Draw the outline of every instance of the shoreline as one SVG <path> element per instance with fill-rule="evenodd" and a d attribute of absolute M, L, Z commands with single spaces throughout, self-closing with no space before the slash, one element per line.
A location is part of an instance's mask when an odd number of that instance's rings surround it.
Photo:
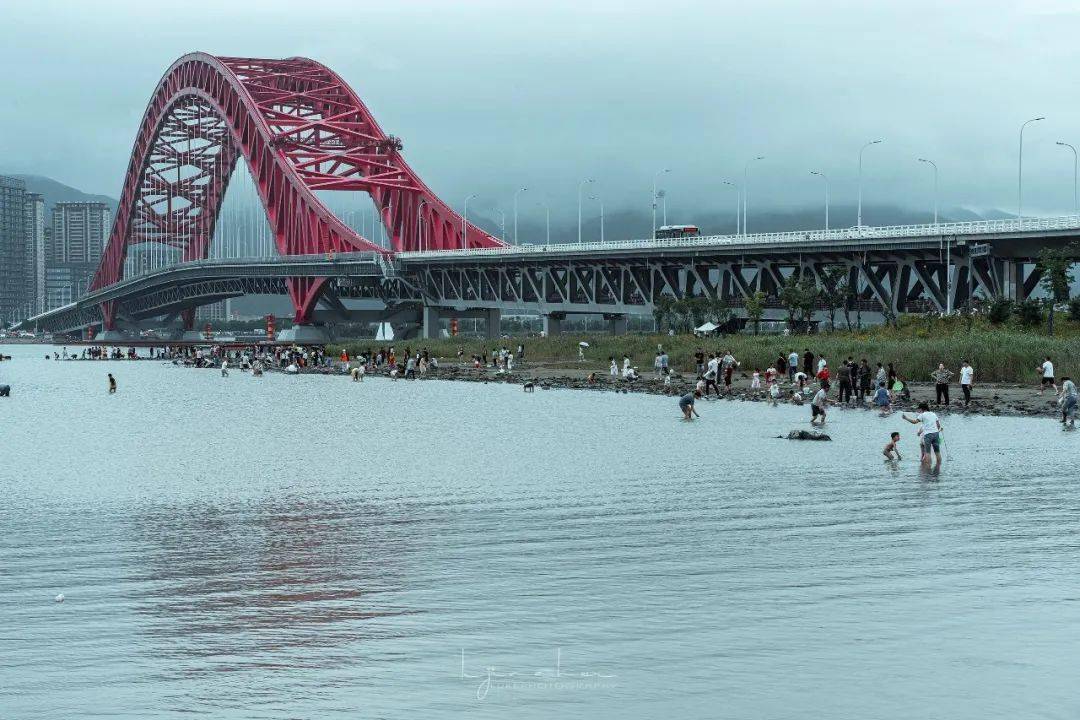
<path fill-rule="evenodd" d="M 553 368 L 537 362 L 509 373 L 499 372 L 490 367 L 476 368 L 469 366 L 440 366 L 438 370 L 416 378 L 421 381 L 433 380 L 521 385 L 531 381 L 540 389 L 561 389 L 599 392 L 632 393 L 678 397 L 695 389 L 697 378 L 674 373 L 669 386 L 649 376 L 630 381 L 597 374 L 594 384 L 587 381 L 589 370 L 573 371 L 564 367 Z M 1056 394 L 1039 395 L 1037 386 L 1001 383 L 976 384 L 973 388 L 971 404 L 967 409 L 963 407 L 962 394 L 958 385 L 950 385 L 950 403 L 947 407 L 935 405 L 935 389 L 933 383 L 910 383 L 911 401 L 898 400 L 892 403 L 892 412 L 914 412 L 919 401 L 929 401 L 931 410 L 942 415 L 968 415 L 1060 418 Z M 730 390 L 714 398 L 731 401 L 772 402 L 766 390 L 750 390 L 748 377 L 738 377 Z M 829 409 L 879 411 L 868 402 L 844 404 L 832 401 L 837 392 L 835 383 L 831 391 Z M 336 361 L 332 368 L 303 368 L 297 374 L 347 376 Z M 781 385 L 784 395 L 777 401 L 781 404 L 792 404 L 787 395 L 792 387 L 785 383 Z M 388 372 L 368 372 L 367 377 L 389 378 Z M 266 372 L 284 373 L 281 369 L 267 367 Z M 809 413 L 809 395 L 803 403 Z M 403 382 L 413 381 L 398 377 Z"/>
<path fill-rule="evenodd" d="M 676 372 L 671 375 L 671 382 L 668 386 L 650 374 L 632 382 L 597 372 L 593 383 L 588 383 L 589 368 L 568 368 L 566 362 L 544 363 L 526 363 L 509 373 L 500 372 L 491 367 L 475 368 L 470 365 L 444 365 L 415 380 L 424 381 L 454 381 L 486 384 L 501 383 L 521 386 L 530 381 L 542 390 L 555 389 L 678 397 L 695 389 L 697 378 Z M 947 407 L 935 405 L 935 389 L 933 383 L 908 383 L 911 394 L 911 401 L 896 400 L 892 404 L 892 412 L 914 412 L 919 401 L 927 401 L 932 411 L 942 415 L 965 415 L 1061 418 L 1056 394 L 1038 394 L 1038 386 L 1013 383 L 975 383 L 971 403 L 966 409 L 962 403 L 962 394 L 958 384 L 950 384 L 950 403 Z M 729 390 L 709 399 L 748 402 L 772 402 L 766 389 L 750 390 L 750 376 L 739 373 Z M 199 368 L 169 359 L 140 357 L 113 359 L 71 358 L 59 362 L 125 362 L 153 360 L 191 369 L 218 370 L 216 365 Z M 338 360 L 331 366 L 301 368 L 297 374 L 348 377 Z M 842 404 L 834 401 L 836 390 L 835 384 L 830 392 L 829 409 L 877 411 L 869 402 Z M 784 381 L 779 404 L 795 404 L 790 401 L 791 386 Z M 390 378 L 386 369 L 367 373 L 365 377 Z M 282 368 L 266 366 L 265 373 L 286 374 Z M 233 365 L 230 372 L 246 372 Z M 809 396 L 804 396 L 804 406 L 809 407 Z M 816 388 L 816 382 L 807 386 Z M 412 381 L 399 377 L 404 382 Z"/>

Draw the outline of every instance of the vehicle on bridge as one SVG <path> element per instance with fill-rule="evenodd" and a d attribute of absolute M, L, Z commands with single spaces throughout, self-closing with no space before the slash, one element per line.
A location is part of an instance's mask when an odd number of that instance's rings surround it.
<path fill-rule="evenodd" d="M 668 239 L 700 236 L 700 230 L 697 226 L 691 225 L 664 225 L 656 230 L 654 239 Z"/>

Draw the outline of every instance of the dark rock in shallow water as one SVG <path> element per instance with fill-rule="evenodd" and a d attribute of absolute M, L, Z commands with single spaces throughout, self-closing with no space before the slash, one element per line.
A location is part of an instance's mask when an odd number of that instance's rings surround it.
<path fill-rule="evenodd" d="M 805 440 L 830 441 L 831 437 L 827 434 L 818 431 L 798 430 L 793 430 L 788 433 L 787 439 L 792 440 Z"/>

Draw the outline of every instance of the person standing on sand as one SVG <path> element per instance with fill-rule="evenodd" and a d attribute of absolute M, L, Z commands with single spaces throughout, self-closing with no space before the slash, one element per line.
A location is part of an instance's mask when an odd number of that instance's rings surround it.
<path fill-rule="evenodd" d="M 939 363 L 938 369 L 930 373 L 930 375 L 935 384 L 936 396 L 936 403 L 939 407 L 943 402 L 947 408 L 950 402 L 949 393 L 949 382 L 953 374 L 950 370 L 946 369 L 943 363 Z"/>
<path fill-rule="evenodd" d="M 729 389 L 732 383 L 732 378 L 734 370 L 738 363 L 732 355 L 730 350 L 727 350 L 721 362 L 721 366 L 723 371 L 724 384 L 726 389 Z"/>
<path fill-rule="evenodd" d="M 623 356 L 622 373 L 622 377 L 626 378 L 629 374 L 631 369 L 631 363 L 629 355 L 625 354 Z"/>
<path fill-rule="evenodd" d="M 696 373 L 699 377 L 704 374 L 705 356 L 703 350 L 699 349 L 694 353 Z"/>
<path fill-rule="evenodd" d="M 852 381 L 851 374 L 852 370 L 851 366 L 847 361 L 842 362 L 837 373 L 837 377 L 839 388 L 839 398 L 838 403 L 843 404 L 850 403 L 852 396 Z"/>
<path fill-rule="evenodd" d="M 816 374 L 814 370 L 814 355 L 808 348 L 804 350 L 803 361 L 803 371 L 807 377 L 814 377 Z"/>
<path fill-rule="evenodd" d="M 115 379 L 111 373 L 108 373 L 108 394 L 115 394 L 117 390 L 117 383 Z"/>
<path fill-rule="evenodd" d="M 706 371 L 704 375 L 705 382 L 704 395 L 707 399 L 709 392 L 711 387 L 719 398 L 720 395 L 719 387 L 717 381 L 720 371 L 720 361 L 715 353 L 710 353 Z"/>
<path fill-rule="evenodd" d="M 974 370 L 967 360 L 963 360 L 960 370 L 960 383 L 964 398 L 964 407 L 967 408 L 970 404 Z"/>
<path fill-rule="evenodd" d="M 860 403 L 864 403 L 870 396 L 872 387 L 871 382 L 871 370 L 867 360 L 863 358 L 858 368 L 858 386 L 857 397 Z"/>
<path fill-rule="evenodd" d="M 654 369 L 657 380 L 662 376 L 661 363 L 661 352 L 658 350 L 654 359 Z"/>
<path fill-rule="evenodd" d="M 788 374 L 790 383 L 794 385 L 795 379 L 795 375 L 798 371 L 799 359 L 799 354 L 791 348 L 788 355 Z"/>
<path fill-rule="evenodd" d="M 609 358 L 610 364 L 609 376 L 613 377 L 617 377 L 619 373 L 617 364 L 614 356 L 610 356 Z"/>
<path fill-rule="evenodd" d="M 696 390 L 682 396 L 679 401 L 679 407 L 683 414 L 684 420 L 688 421 L 692 421 L 694 416 L 700 417 L 695 408 L 695 399 L 700 397 L 700 393 Z"/>
<path fill-rule="evenodd" d="M 1055 381 L 1054 368 L 1050 356 L 1046 356 L 1045 361 L 1038 368 L 1041 372 L 1041 382 L 1039 394 L 1042 395 L 1047 385 L 1051 386 L 1056 395 L 1058 389 Z"/>

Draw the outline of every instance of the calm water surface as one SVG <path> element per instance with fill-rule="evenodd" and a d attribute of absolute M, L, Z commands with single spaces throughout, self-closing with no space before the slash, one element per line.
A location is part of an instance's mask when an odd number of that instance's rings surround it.
<path fill-rule="evenodd" d="M 43 347 L 5 346 L 0 381 L 14 386 L 14 396 L 0 401 L 0 714 L 4 718 L 106 717 L 323 718 L 1075 718 L 1080 712 L 1080 500 L 1076 489 L 1079 434 L 1062 432 L 1051 419 L 947 418 L 947 463 L 939 479 L 919 475 L 913 425 L 858 411 L 834 413 L 832 443 L 795 443 L 772 438 L 807 421 L 809 410 L 730 402 L 701 404 L 701 422 L 682 423 L 674 399 L 565 391 L 525 393 L 507 386 L 334 378 L 230 375 L 149 362 L 45 362 Z M 895 470 L 882 463 L 879 450 L 892 429 L 903 431 L 907 457 Z M 119 394 L 106 395 L 106 372 L 118 376 Z"/>

